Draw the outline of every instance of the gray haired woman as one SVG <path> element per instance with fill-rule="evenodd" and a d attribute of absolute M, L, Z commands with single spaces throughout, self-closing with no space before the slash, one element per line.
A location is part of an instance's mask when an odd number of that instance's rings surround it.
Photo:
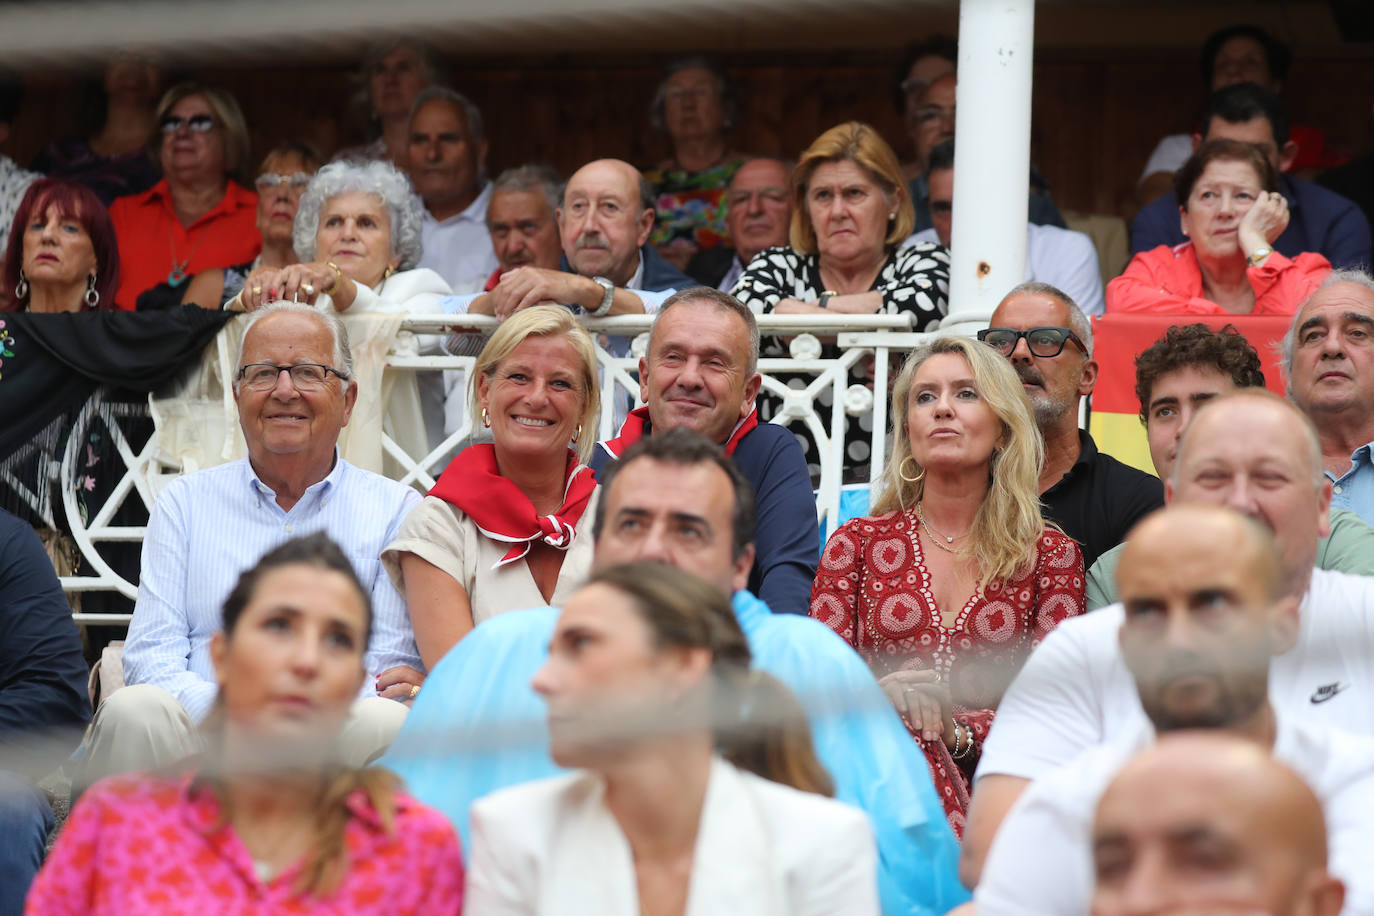
<path fill-rule="evenodd" d="M 421 256 L 422 207 L 405 176 L 388 162 L 364 162 L 334 162 L 317 171 L 301 198 L 293 230 L 293 246 L 302 263 L 258 273 L 249 278 L 239 298 L 240 307 L 250 311 L 277 299 L 332 305 L 335 310 L 380 311 L 423 313 L 439 312 L 438 298 L 452 294 L 448 285 L 435 271 L 415 267 Z"/>

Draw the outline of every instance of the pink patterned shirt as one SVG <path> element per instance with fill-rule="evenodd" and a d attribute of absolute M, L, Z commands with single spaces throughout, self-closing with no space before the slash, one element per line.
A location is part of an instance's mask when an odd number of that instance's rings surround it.
<path fill-rule="evenodd" d="M 102 780 L 85 793 L 74 809 L 27 898 L 25 916 L 222 916 L 284 916 L 288 914 L 459 914 L 462 907 L 463 869 L 459 843 L 447 818 L 404 794 L 397 794 L 393 832 L 388 834 L 361 791 L 348 798 L 353 817 L 344 834 L 349 867 L 340 888 L 327 898 L 302 897 L 293 890 L 298 864 L 266 883 L 258 877 L 251 855 L 230 825 L 215 829 L 221 809 L 211 792 L 188 792 L 192 775 L 173 781 L 139 773 Z"/>

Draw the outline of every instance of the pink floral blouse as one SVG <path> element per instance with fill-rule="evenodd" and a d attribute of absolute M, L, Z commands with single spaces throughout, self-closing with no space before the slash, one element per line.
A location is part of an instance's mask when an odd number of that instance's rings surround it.
<path fill-rule="evenodd" d="M 327 898 L 303 897 L 292 889 L 300 866 L 292 866 L 269 882 L 260 880 L 248 850 L 228 824 L 216 829 L 221 807 L 210 792 L 189 792 L 192 776 L 169 780 L 139 773 L 102 780 L 85 793 L 74 809 L 27 898 L 25 916 L 212 916 L 285 916 L 289 914 L 459 914 L 462 907 L 463 869 L 459 843 L 447 818 L 406 795 L 398 795 L 392 834 L 385 832 L 377 814 L 360 791 L 347 800 L 354 816 L 345 830 L 348 869 L 340 888 Z"/>

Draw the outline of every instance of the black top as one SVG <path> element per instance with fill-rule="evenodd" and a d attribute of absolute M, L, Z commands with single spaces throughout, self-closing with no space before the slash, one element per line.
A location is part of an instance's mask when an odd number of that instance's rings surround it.
<path fill-rule="evenodd" d="M 0 509 L 0 600 L 0 752 L 5 756 L 4 769 L 24 769 L 36 777 L 58 762 L 77 745 L 91 714 L 87 685 L 88 672 L 82 653 L 81 640 L 59 582 L 37 536 L 28 525 Z M 51 738 L 53 743 L 41 742 L 39 737 Z"/>
<path fill-rule="evenodd" d="M 1082 546 L 1086 569 L 1091 568 L 1099 555 L 1122 542 L 1129 531 L 1141 518 L 1163 505 L 1163 485 L 1159 479 L 1099 452 L 1091 436 L 1085 430 L 1079 430 L 1081 453 L 1070 470 L 1041 496 L 1045 520 L 1054 523 Z"/>

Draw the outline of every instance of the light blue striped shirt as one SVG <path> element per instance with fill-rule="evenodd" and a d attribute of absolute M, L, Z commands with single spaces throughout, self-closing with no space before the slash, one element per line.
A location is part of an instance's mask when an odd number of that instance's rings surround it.
<path fill-rule="evenodd" d="M 152 684 L 172 693 L 196 722 L 204 719 L 218 691 L 209 652 L 211 637 L 220 628 L 222 605 L 241 573 L 255 565 L 262 555 L 290 538 L 323 530 L 339 544 L 372 597 L 374 626 L 365 660 L 367 674 L 361 696 L 374 695 L 376 674 L 401 663 L 423 670 L 404 602 L 379 562 L 382 549 L 395 538 L 403 517 L 422 500 L 414 489 L 347 464 L 336 452 L 335 465 L 325 479 L 310 487 L 288 513 L 275 502 L 275 493 L 258 479 L 247 458 L 180 477 L 169 483 L 156 501 L 143 543 L 138 597 L 123 655 L 125 679 L 129 684 Z"/>

